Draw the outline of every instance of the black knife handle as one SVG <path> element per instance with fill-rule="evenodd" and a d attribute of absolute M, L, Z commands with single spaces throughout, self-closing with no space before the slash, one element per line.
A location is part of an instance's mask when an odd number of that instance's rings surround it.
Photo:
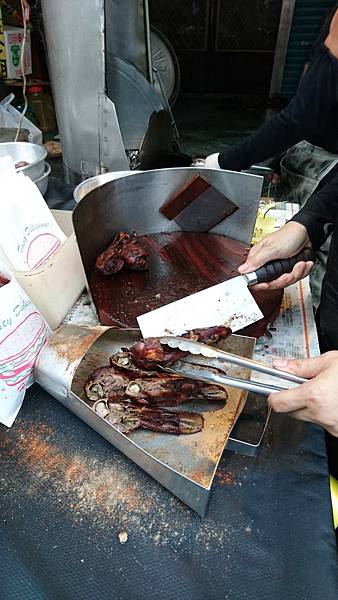
<path fill-rule="evenodd" d="M 305 249 L 298 254 L 290 258 L 286 259 L 272 261 L 267 263 L 263 266 L 256 270 L 255 273 L 257 279 L 257 283 L 265 283 L 270 282 L 278 278 L 282 275 L 286 273 L 290 273 L 295 265 L 299 262 L 304 261 L 315 261 L 315 255 L 313 251 L 309 249 Z"/>

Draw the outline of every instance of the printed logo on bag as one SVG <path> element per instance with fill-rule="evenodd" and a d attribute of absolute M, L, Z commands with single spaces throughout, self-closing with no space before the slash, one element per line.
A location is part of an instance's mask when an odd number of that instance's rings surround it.
<path fill-rule="evenodd" d="M 3 384 L 8 387 L 15 388 L 19 391 L 25 388 L 25 384 L 29 378 L 38 354 L 45 343 L 47 338 L 47 327 L 45 322 L 38 312 L 33 311 L 22 319 L 10 333 L 0 341 L 0 385 Z M 15 317 L 26 310 L 27 306 L 17 305 L 14 310 Z M 11 325 L 9 318 L 7 325 Z M 6 325 L 3 321 L 2 326 Z"/>

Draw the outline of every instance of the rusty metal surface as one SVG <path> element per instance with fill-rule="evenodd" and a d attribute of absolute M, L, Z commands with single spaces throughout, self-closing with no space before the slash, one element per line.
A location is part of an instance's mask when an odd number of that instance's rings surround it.
<path fill-rule="evenodd" d="M 35 365 L 35 379 L 41 386 L 52 394 L 55 398 L 60 400 L 68 397 L 71 383 L 76 369 L 83 356 L 93 343 L 107 328 L 99 326 L 97 327 L 79 327 L 75 325 L 63 325 L 58 330 L 53 333 L 48 342 L 40 353 Z"/>
<path fill-rule="evenodd" d="M 173 436 L 141 430 L 131 433 L 128 437 L 136 446 L 185 478 L 190 480 L 209 490 L 211 486 L 216 469 L 231 430 L 243 407 L 246 397 L 246 392 L 232 388 L 227 388 L 228 398 L 226 405 L 224 403 L 193 401 L 184 404 L 183 410 L 192 410 L 203 414 L 205 421 L 203 430 L 197 434 L 186 436 Z M 109 330 L 95 341 L 82 360 L 76 371 L 71 390 L 81 400 L 86 401 L 83 385 L 89 375 L 95 368 L 109 364 L 109 357 L 122 347 L 129 347 L 140 334 L 124 331 Z M 254 339 L 237 336 L 232 337 L 220 344 L 222 348 L 251 358 L 254 346 Z M 227 374 L 249 378 L 250 374 L 249 370 L 240 370 L 232 365 L 227 365 Z M 107 432 L 116 431 L 114 427 L 95 414 L 90 408 Z"/>

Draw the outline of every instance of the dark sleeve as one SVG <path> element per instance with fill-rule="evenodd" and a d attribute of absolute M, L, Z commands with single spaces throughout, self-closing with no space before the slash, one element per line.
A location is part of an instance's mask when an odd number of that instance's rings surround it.
<path fill-rule="evenodd" d="M 320 248 L 328 236 L 326 226 L 331 224 L 334 225 L 338 217 L 338 167 L 335 168 L 313 193 L 309 198 L 303 207 L 291 220 L 299 223 L 305 226 L 308 232 L 312 245 L 315 250 Z"/>
<path fill-rule="evenodd" d="M 240 144 L 229 148 L 220 153 L 218 160 L 221 168 L 233 170 L 244 170 L 254 164 L 275 156 L 302 140 L 320 131 L 329 117 L 330 112 L 338 102 L 338 61 L 323 44 L 322 45 L 300 82 L 297 92 L 286 108 L 279 112 Z"/>

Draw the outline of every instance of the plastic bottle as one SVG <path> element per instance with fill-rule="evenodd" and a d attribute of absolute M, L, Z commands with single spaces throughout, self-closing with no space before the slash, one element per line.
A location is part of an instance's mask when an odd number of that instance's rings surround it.
<path fill-rule="evenodd" d="M 34 114 L 38 127 L 44 132 L 56 131 L 57 127 L 54 109 L 52 99 L 49 94 L 44 92 L 42 86 L 32 86 L 27 89 L 28 106 Z"/>

